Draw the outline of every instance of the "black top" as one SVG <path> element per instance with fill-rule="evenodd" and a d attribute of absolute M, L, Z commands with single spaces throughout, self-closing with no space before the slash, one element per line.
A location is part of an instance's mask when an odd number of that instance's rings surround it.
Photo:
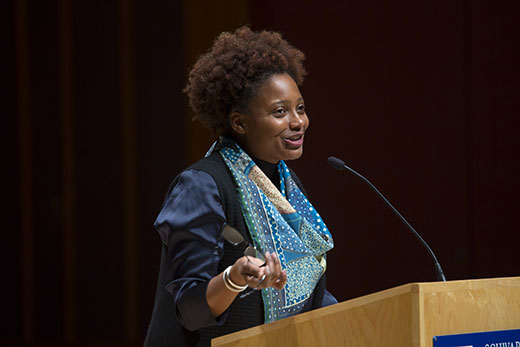
<path fill-rule="evenodd" d="M 212 338 L 258 325 L 264 322 L 263 304 L 260 291 L 256 291 L 243 298 L 237 297 L 225 313 L 214 321 L 212 326 L 205 326 L 194 331 L 190 331 L 180 324 L 176 312 L 176 302 L 172 294 L 165 289 L 171 283 L 173 274 L 178 270 L 179 262 L 173 261 L 182 250 L 176 249 L 176 242 L 172 242 L 172 235 L 162 235 L 164 245 L 161 260 L 161 265 L 154 309 L 146 340 L 144 346 L 209 346 Z M 243 235 L 244 239 L 251 242 L 251 238 L 243 218 L 235 184 L 232 176 L 219 153 L 215 152 L 207 158 L 201 160 L 193 165 L 188 169 L 203 171 L 209 174 L 214 180 L 216 184 L 227 223 L 233 226 Z M 226 242 L 221 242 L 223 249 L 218 266 L 211 275 L 212 277 L 221 272 L 228 266 L 233 264 L 243 253 L 243 248 L 235 247 Z M 280 184 L 278 174 L 277 165 L 255 159 L 255 162 L 278 188 Z M 317 285 L 313 295 L 312 306 L 304 310 L 321 307 L 325 288 L 324 275 Z M 195 300 L 205 300 L 205 296 L 208 280 L 196 284 L 190 292 L 190 296 Z M 167 200 L 179 180 L 180 175 L 172 182 L 167 196 Z M 293 178 L 303 192 L 303 187 L 295 174 L 291 172 Z M 194 307 L 187 303 L 186 307 Z M 181 234 L 179 231 L 171 234 Z"/>

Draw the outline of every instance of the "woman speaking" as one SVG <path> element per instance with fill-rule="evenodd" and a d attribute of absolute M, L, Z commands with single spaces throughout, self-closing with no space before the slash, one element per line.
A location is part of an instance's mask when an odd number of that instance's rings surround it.
<path fill-rule="evenodd" d="M 304 55 L 274 32 L 254 32 L 243 26 L 232 33 L 221 33 L 207 53 L 199 58 L 190 73 L 185 91 L 198 121 L 219 135 L 218 140 L 203 158 L 184 171 L 173 181 L 154 225 L 163 242 L 161 265 L 154 309 L 145 346 L 209 345 L 212 338 L 290 316 L 337 302 L 325 288 L 326 252 L 333 248 L 332 237 L 320 216 L 309 201 L 298 178 L 285 162 L 301 157 L 309 121 L 300 89 L 305 73 L 303 65 Z"/>

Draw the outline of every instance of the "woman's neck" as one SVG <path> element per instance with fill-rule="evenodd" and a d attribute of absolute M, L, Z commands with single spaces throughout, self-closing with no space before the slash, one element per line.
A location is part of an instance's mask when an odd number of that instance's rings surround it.
<path fill-rule="evenodd" d="M 252 156 L 248 153 L 251 158 L 264 173 L 279 190 L 280 188 L 280 181 L 278 171 L 278 163 L 274 164 L 260 159 Z M 223 134 L 224 137 L 228 137 L 232 139 L 238 143 L 247 154 L 247 149 L 237 136 L 233 134 Z"/>
<path fill-rule="evenodd" d="M 278 169 L 278 165 L 267 162 L 257 158 L 252 157 L 252 159 L 257 165 L 271 181 L 278 189 L 280 184 L 279 180 Z"/>

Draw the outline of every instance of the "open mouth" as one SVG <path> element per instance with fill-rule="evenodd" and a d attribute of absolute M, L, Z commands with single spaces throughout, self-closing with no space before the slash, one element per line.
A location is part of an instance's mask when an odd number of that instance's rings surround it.
<path fill-rule="evenodd" d="M 293 136 L 284 138 L 284 142 L 285 142 L 287 147 L 292 148 L 299 148 L 303 143 L 303 134 L 298 134 Z"/>

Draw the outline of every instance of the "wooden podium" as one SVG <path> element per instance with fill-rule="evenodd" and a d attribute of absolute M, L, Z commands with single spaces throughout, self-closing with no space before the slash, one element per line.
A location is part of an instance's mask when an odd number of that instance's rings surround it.
<path fill-rule="evenodd" d="M 520 328 L 520 277 L 408 284 L 347 301 L 334 305 L 213 339 L 212 346 L 253 346 L 257 347 L 288 346 L 389 346 L 404 347 L 409 346 L 420 347 L 433 346 L 433 336 Z"/>

